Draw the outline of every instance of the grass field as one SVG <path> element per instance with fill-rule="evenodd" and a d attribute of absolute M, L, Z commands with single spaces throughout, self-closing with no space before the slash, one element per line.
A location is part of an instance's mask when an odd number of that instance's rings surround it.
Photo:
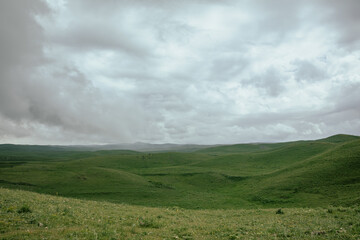
<path fill-rule="evenodd" d="M 63 196 L 158 207 L 171 206 L 193 209 L 221 209 L 279 207 L 315 207 L 328 205 L 341 206 L 350 206 L 360 203 L 360 137 L 344 135 L 339 135 L 316 141 L 305 141 L 271 144 L 245 144 L 215 147 L 188 153 L 175 152 L 143 153 L 131 151 L 69 151 L 64 148 L 32 146 L 1 145 L 0 150 L 0 186 Z"/>
<path fill-rule="evenodd" d="M 0 239 L 231 239 L 360 239 L 360 208 L 351 207 L 311 208 L 286 208 L 281 210 L 282 214 L 277 214 L 278 209 L 226 210 L 191 210 L 174 207 L 166 208 L 156 208 L 73 199 L 40 194 L 23 191 L 3 189 L 0 188 Z"/>
<path fill-rule="evenodd" d="M 104 239 L 118 238 L 149 239 L 182 239 L 187 239 L 287 238 L 333 238 L 350 239 L 359 238 L 359 223 L 360 189 L 360 138 L 356 136 L 337 135 L 327 138 L 314 141 L 303 141 L 269 144 L 243 144 L 193 149 L 185 149 L 181 152 L 139 152 L 126 150 L 84 151 L 68 147 L 0 145 L 0 178 L 1 196 L 2 232 L 6 239 L 21 239 L 27 230 L 36 232 L 34 239 L 40 236 L 52 237 L 55 233 L 65 239 L 72 230 L 79 228 L 79 238 L 95 238 L 93 234 Z M 48 229 L 40 228 L 35 224 L 28 223 L 28 217 L 34 215 L 36 222 L 47 223 Z M 67 202 L 71 208 L 72 217 L 60 217 L 66 206 L 61 201 Z M 32 210 L 31 214 L 17 214 L 20 207 L 27 204 Z M 55 211 L 45 199 L 50 199 L 60 207 Z M 158 227 L 143 227 L 141 221 L 148 221 Z M 101 217 L 98 224 L 86 214 Z M 285 214 L 274 214 L 278 208 L 285 209 Z M 108 228 L 103 234 L 101 225 Z M 28 191 L 51 195 L 39 195 Z M 110 223 L 105 224 L 106 219 L 111 219 Z M 216 230 L 218 225 L 222 224 L 220 230 Z M 75 240 L 78 236 L 69 236 Z M 120 215 L 118 219 L 114 214 Z M 72 197 L 67 199 L 60 197 Z"/>

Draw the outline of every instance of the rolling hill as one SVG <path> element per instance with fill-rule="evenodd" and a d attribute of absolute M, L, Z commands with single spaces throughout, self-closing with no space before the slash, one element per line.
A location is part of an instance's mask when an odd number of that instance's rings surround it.
<path fill-rule="evenodd" d="M 169 151 L 159 152 L 139 152 L 128 150 L 76 151 L 70 147 L 0 145 L 0 186 L 12 189 L 19 189 L 68 197 L 156 207 L 171 207 L 175 206 L 191 209 L 217 209 L 295 207 L 342 206 L 360 205 L 360 137 L 345 135 L 336 135 L 328 138 L 312 141 L 302 141 L 279 143 L 240 144 L 194 149 L 189 152 L 173 152 Z"/>

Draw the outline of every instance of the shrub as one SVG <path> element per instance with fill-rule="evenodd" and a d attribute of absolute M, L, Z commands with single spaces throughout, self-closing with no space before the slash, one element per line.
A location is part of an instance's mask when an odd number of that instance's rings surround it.
<path fill-rule="evenodd" d="M 21 213 L 31 213 L 32 212 L 30 208 L 28 207 L 30 206 L 24 205 L 16 212 Z"/>
<path fill-rule="evenodd" d="M 277 210 L 276 213 L 277 214 L 284 214 L 284 213 L 281 208 Z"/>

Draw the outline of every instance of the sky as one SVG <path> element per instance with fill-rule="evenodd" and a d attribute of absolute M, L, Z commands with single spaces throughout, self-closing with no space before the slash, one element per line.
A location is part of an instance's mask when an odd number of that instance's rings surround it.
<path fill-rule="evenodd" d="M 0 0 L 0 143 L 35 144 L 95 144 L 140 142 L 157 143 L 168 143 L 225 144 L 251 142 L 273 142 L 321 138 L 340 133 L 360 136 L 360 0 L 222 0 L 184 0 L 180 1 L 156 0 Z"/>

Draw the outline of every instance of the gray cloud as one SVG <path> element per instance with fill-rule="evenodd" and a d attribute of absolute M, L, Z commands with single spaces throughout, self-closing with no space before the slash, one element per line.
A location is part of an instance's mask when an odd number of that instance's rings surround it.
<path fill-rule="evenodd" d="M 0 18 L 1 39 L 0 50 L 1 54 L 0 63 L 0 113 L 6 117 L 18 119 L 22 119 L 22 113 L 28 109 L 27 103 L 22 99 L 25 93 L 24 84 L 30 81 L 28 76 L 31 76 L 33 68 L 38 66 L 45 61 L 42 55 L 42 48 L 41 43 L 43 38 L 41 29 L 36 23 L 33 17 L 35 13 L 46 11 L 46 6 L 36 1 L 13 1 L 9 2 L 1 1 L 0 6 L 1 11 Z"/>
<path fill-rule="evenodd" d="M 358 1 L 273 1 L 159 1 L 98 1 L 45 1 L 4 1 L 0 3 L 1 54 L 0 59 L 0 142 L 44 143 L 95 143 L 140 141 L 194 143 L 226 143 L 260 141 L 281 141 L 304 138 L 309 139 L 340 133 L 360 134 L 359 107 L 359 65 L 360 53 L 357 49 L 360 31 L 357 26 L 359 5 Z"/>
<path fill-rule="evenodd" d="M 251 85 L 259 89 L 263 89 L 265 94 L 270 95 L 268 96 L 274 97 L 279 96 L 285 89 L 284 85 L 283 85 L 286 80 L 286 79 L 283 75 L 273 68 L 271 68 L 266 70 L 263 74 L 256 76 L 255 74 L 254 78 L 244 81 L 245 85 Z"/>
<path fill-rule="evenodd" d="M 27 137 L 38 134 L 43 138 L 49 138 L 50 143 L 55 140 L 75 142 L 88 138 L 92 141 L 110 141 L 117 138 L 124 140 L 132 141 L 132 131 L 141 130 L 144 123 L 137 118 L 142 118 L 143 114 L 138 112 L 134 98 L 125 100 L 125 96 L 108 96 L 92 85 L 82 72 L 66 63 L 59 63 L 50 58 L 44 57 L 42 46 L 45 42 L 41 28 L 34 19 L 33 14 L 46 14 L 46 6 L 39 2 L 23 2 L 18 1 L 13 3 L 3 3 L 1 9 L 9 15 L 0 14 L 6 19 L 1 23 L 8 22 L 1 29 L 3 34 L 1 47 L 7 50 L 2 52 L 1 60 L 0 116 L 4 124 L 1 130 L 2 136 Z M 61 135 L 45 136 L 49 132 L 55 132 Z M 126 123 L 131 123 L 132 128 Z M 119 118 L 122 124 L 118 124 Z M 112 102 L 116 102 L 115 107 Z M 129 113 L 124 115 L 125 111 Z"/>
<path fill-rule="evenodd" d="M 360 2 L 356 0 L 351 0 L 341 1 L 332 0 L 328 1 L 322 0 L 324 1 L 319 1 L 320 8 L 326 8 L 325 15 L 322 22 L 325 24 L 330 24 L 337 30 L 339 35 L 338 42 L 341 46 L 345 46 L 347 48 L 354 49 L 359 46 L 360 40 L 360 27 L 358 26 L 360 21 L 359 10 L 360 12 Z"/>
<path fill-rule="evenodd" d="M 324 66 L 320 66 L 320 67 L 317 66 L 313 63 L 309 61 L 303 60 L 297 60 L 292 63 L 294 64 L 296 68 L 295 73 L 295 79 L 299 81 L 310 81 L 310 82 L 323 80 L 327 77 L 327 73 L 325 71 Z"/>

